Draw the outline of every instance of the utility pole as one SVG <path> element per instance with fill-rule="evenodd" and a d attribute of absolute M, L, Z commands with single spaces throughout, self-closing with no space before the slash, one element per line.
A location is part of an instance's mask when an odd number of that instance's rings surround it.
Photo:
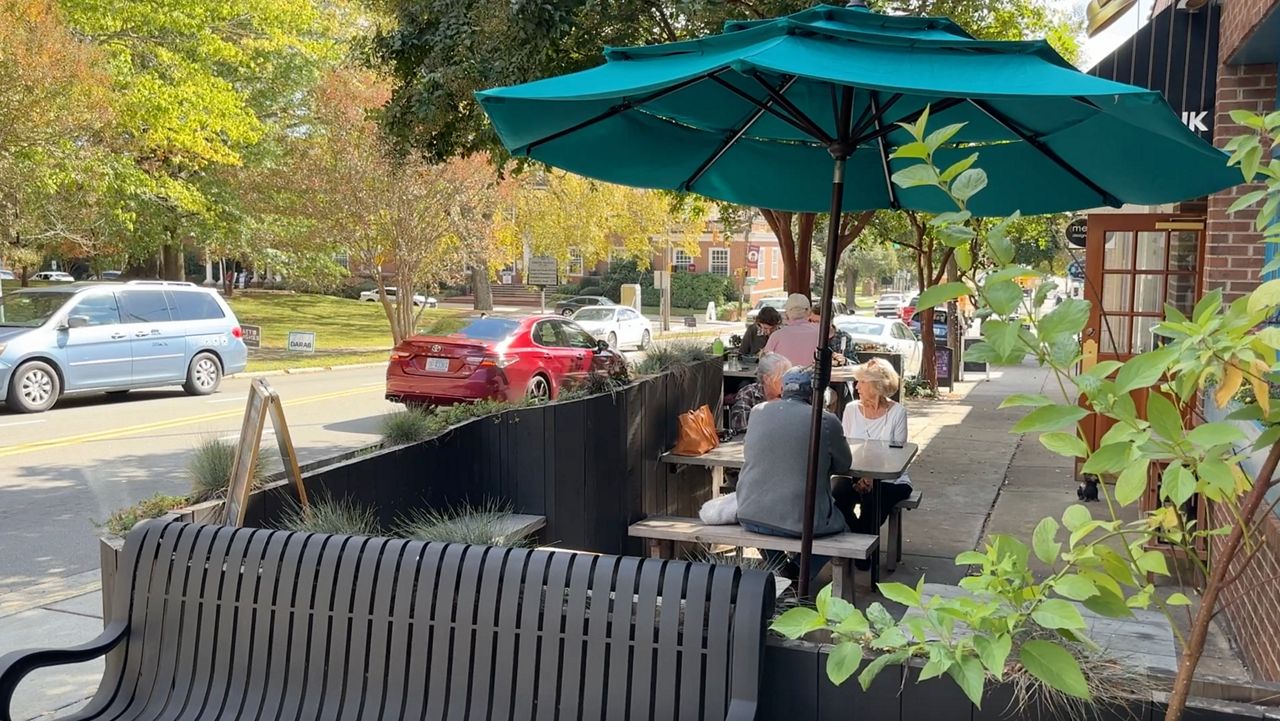
<path fill-rule="evenodd" d="M 664 256 L 663 281 L 663 286 L 661 290 L 661 319 L 662 331 L 670 331 L 671 299 L 670 291 L 672 280 L 671 276 L 673 260 L 673 253 L 671 237 L 669 231 L 666 236 L 666 247 Z"/>

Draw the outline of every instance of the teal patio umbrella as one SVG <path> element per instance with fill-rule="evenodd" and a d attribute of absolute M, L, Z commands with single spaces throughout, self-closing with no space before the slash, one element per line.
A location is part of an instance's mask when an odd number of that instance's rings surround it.
<path fill-rule="evenodd" d="M 916 121 L 927 107 L 939 124 L 966 123 L 935 158 L 944 167 L 977 151 L 989 185 L 969 206 L 975 215 L 1036 214 L 1130 203 L 1152 205 L 1199 197 L 1238 183 L 1240 175 L 1225 165 L 1226 156 L 1185 128 L 1159 93 L 1080 73 L 1043 41 L 978 41 L 948 19 L 883 15 L 858 7 L 820 6 L 772 20 L 727 23 L 721 35 L 655 46 L 605 49 L 605 64 L 588 70 L 476 94 L 505 146 L 513 153 L 592 178 L 638 187 L 693 192 L 727 202 L 783 210 L 839 213 L 875 209 L 951 210 L 949 199 L 932 187 L 896 188 L 891 175 L 917 161 L 892 159 L 894 148 L 913 139 L 896 124 Z M 822 403 L 820 393 L 830 377 L 831 354 L 824 339 L 815 352 L 817 371 L 806 499 L 812 509 Z M 838 223 L 829 223 L 822 298 L 833 298 Z M 807 586 L 812 514 L 808 512 L 802 541 L 801 588 Z M 823 304 L 821 326 L 825 337 L 831 325 L 831 305 Z"/>

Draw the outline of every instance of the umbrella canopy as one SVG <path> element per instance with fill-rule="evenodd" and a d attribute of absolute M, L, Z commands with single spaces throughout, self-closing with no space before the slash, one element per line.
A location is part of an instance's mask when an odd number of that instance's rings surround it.
<path fill-rule="evenodd" d="M 640 187 L 689 191 L 729 202 L 783 210 L 827 212 L 832 144 L 842 139 L 849 149 L 844 210 L 903 208 L 932 212 L 951 210 L 944 195 L 931 188 L 894 189 L 887 178 L 915 160 L 888 160 L 886 156 L 911 138 L 894 123 L 915 120 L 927 104 L 937 124 L 968 123 L 937 157 L 942 167 L 977 151 L 990 183 L 970 207 L 976 215 L 1035 214 L 1126 203 L 1157 204 L 1205 195 L 1238 182 L 1238 175 L 1225 166 L 1225 157 L 1185 127 L 1158 93 L 1086 75 L 1073 68 L 1044 41 L 979 41 L 947 19 L 880 15 L 860 9 L 820 6 L 778 19 L 728 24 L 721 35 L 651 47 L 607 49 L 605 64 L 589 70 L 477 94 L 508 150 L 588 177 Z M 853 89 L 849 128 L 840 129 L 842 89 Z"/>
<path fill-rule="evenodd" d="M 1043 41 L 978 41 L 947 19 L 879 15 L 862 8 L 819 6 L 780 19 L 727 24 L 723 35 L 657 46 L 606 50 L 606 64 L 577 73 L 477 94 L 509 151 L 593 178 L 640 187 L 689 191 L 729 202 L 782 210 L 826 212 L 837 218 L 843 210 L 908 209 L 932 212 L 954 211 L 948 196 L 929 186 L 895 187 L 892 175 L 918 161 L 892 159 L 894 149 L 914 139 L 896 124 L 916 122 L 927 109 L 938 124 L 966 124 L 933 157 L 942 168 L 978 152 L 989 184 L 968 206 L 975 215 L 1036 214 L 1092 207 L 1167 203 L 1212 193 L 1240 181 L 1222 154 L 1184 127 L 1158 93 L 1079 73 Z M 822 392 L 829 380 L 832 355 L 827 343 L 833 307 L 822 304 L 805 497 L 806 508 L 814 508 L 823 413 Z M 822 298 L 833 297 L 839 223 L 828 223 Z M 812 511 L 804 515 L 799 592 L 806 594 L 813 529 Z"/>

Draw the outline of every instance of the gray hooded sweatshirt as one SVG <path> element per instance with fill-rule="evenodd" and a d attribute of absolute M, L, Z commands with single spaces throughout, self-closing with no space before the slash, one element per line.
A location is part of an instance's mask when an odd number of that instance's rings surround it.
<path fill-rule="evenodd" d="M 805 482 L 812 408 L 808 403 L 784 398 L 760 404 L 753 409 L 744 442 L 745 462 L 737 481 L 738 520 L 773 529 L 779 535 L 800 537 L 802 531 Z M 829 475 L 847 472 L 851 466 L 852 456 L 839 419 L 829 411 L 823 414 L 814 523 L 814 535 L 828 535 L 846 530 L 843 516 L 835 507 L 830 491 Z"/>

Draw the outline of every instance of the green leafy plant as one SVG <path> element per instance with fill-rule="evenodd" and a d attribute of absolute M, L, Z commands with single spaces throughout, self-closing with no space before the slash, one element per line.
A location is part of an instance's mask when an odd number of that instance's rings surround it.
<path fill-rule="evenodd" d="M 1264 541 L 1265 524 L 1277 502 L 1267 501 L 1280 459 L 1280 427 L 1269 427 L 1251 444 L 1231 422 L 1197 423 L 1200 402 L 1224 405 L 1247 383 L 1255 397 L 1230 417 L 1280 423 L 1280 405 L 1271 397 L 1280 329 L 1262 325 L 1280 309 L 1280 280 L 1269 281 L 1224 308 L 1221 292 L 1208 293 L 1188 315 L 1169 305 L 1155 331 L 1164 345 L 1124 361 L 1092 362 L 1078 340 L 1091 312 L 1088 301 L 1069 298 L 1042 317 L 1037 313 L 1055 284 L 1043 281 L 1030 299 L 1014 280 L 1040 274 L 1015 262 L 1016 251 L 1006 232 L 1017 216 L 992 224 L 977 223 L 966 205 L 988 183 L 974 153 L 942 170 L 933 156 L 962 126 L 952 125 L 927 133 L 927 112 L 915 124 L 902 124 L 915 140 L 898 148 L 894 157 L 919 161 L 893 175 L 899 187 L 930 187 L 944 194 L 956 208 L 928 219 L 929 228 L 952 250 L 963 275 L 989 264 L 978 293 L 983 340 L 971 348 L 969 359 L 1012 366 L 1030 357 L 1049 370 L 1058 394 L 1011 394 L 1001 406 L 1032 409 L 1011 428 L 1013 433 L 1039 433 L 1041 443 L 1057 454 L 1082 460 L 1082 472 L 1115 479 L 1100 485 L 1106 516 L 1095 520 L 1083 506 L 1072 506 L 1060 520 L 1047 517 L 1037 527 L 1029 546 L 1013 539 L 999 538 L 983 552 L 961 553 L 956 562 L 975 566 L 977 574 L 963 582 L 972 598 L 924 601 L 918 588 L 882 583 L 885 596 L 921 612 L 897 624 L 876 606 L 864 617 L 827 595 L 816 610 L 787 612 L 774 628 L 791 637 L 817 629 L 831 630 L 837 643 L 828 670 L 834 681 L 847 680 L 860 665 L 864 648 L 881 652 L 860 674 L 866 685 L 884 666 L 917 656 L 927 660 L 921 678 L 950 674 L 976 704 L 984 683 L 1007 675 L 1011 656 L 1038 687 L 1060 699 L 1097 699 L 1100 687 L 1090 682 L 1080 658 L 1091 649 L 1075 601 L 1104 616 L 1122 617 L 1154 605 L 1166 614 L 1186 613 L 1190 633 L 1175 632 L 1182 656 L 1167 707 L 1166 720 L 1181 718 L 1213 616 L 1221 610 L 1225 590 L 1238 583 Z M 1280 110 L 1263 117 L 1237 110 L 1231 117 L 1252 132 L 1230 142 L 1231 164 L 1241 167 L 1246 182 L 1262 176 L 1262 186 L 1233 204 L 1233 212 L 1261 203 L 1255 226 L 1268 242 L 1280 242 L 1280 160 L 1263 160 L 1263 150 L 1280 132 Z M 1199 605 L 1182 593 L 1158 594 L 1148 576 L 1171 576 L 1162 547 L 1176 548 L 1198 568 L 1198 578 L 1177 580 L 1199 586 Z M 952 282 L 929 288 L 921 295 L 919 310 L 973 293 L 968 282 Z M 1159 476 L 1158 505 L 1135 521 L 1124 520 L 1123 510 L 1145 495 L 1151 476 Z M 1091 412 L 1114 423 L 1094 447 L 1077 424 Z M 1250 478 L 1240 463 L 1254 449 L 1268 452 L 1257 478 Z M 1219 509 L 1205 522 L 1187 513 L 1193 496 Z M 1031 552 L 1053 571 L 1039 582 L 1024 568 Z M 1149 391 L 1145 413 L 1139 413 L 1132 393 Z M 1212 566 L 1202 557 L 1205 546 L 1213 546 Z M 966 622 L 966 635 L 957 634 L 956 616 Z"/>
<path fill-rule="evenodd" d="M 373 510 L 348 499 L 318 497 L 310 500 L 309 507 L 305 509 L 299 504 L 295 502 L 288 507 L 280 522 L 281 529 L 299 532 L 373 536 L 380 535 L 380 528 Z"/>
<path fill-rule="evenodd" d="M 917 377 L 903 377 L 903 395 L 908 398 L 938 398 L 937 390 L 927 380 Z"/>
<path fill-rule="evenodd" d="M 187 496 L 179 496 L 158 493 L 132 506 L 115 511 L 100 526 L 111 535 L 125 536 L 137 523 L 148 519 L 157 518 L 175 509 L 189 505 L 193 500 Z"/>
<path fill-rule="evenodd" d="M 514 533 L 511 521 L 513 514 L 510 504 L 488 502 L 477 507 L 465 506 L 453 509 L 418 511 L 404 518 L 397 525 L 395 534 L 407 538 L 425 541 L 513 547 L 526 546 L 530 541 L 529 536 Z"/>
<path fill-rule="evenodd" d="M 383 417 L 380 432 L 385 446 L 393 446 L 414 443 L 425 440 L 433 435 L 435 431 L 431 411 L 421 408 L 410 407 L 390 413 Z"/>
<path fill-rule="evenodd" d="M 679 372 L 699 363 L 715 358 L 708 345 L 693 340 L 676 340 L 662 343 L 655 343 L 647 349 L 645 359 L 635 366 L 634 371 L 636 375 L 644 376 L 670 372 Z"/>

